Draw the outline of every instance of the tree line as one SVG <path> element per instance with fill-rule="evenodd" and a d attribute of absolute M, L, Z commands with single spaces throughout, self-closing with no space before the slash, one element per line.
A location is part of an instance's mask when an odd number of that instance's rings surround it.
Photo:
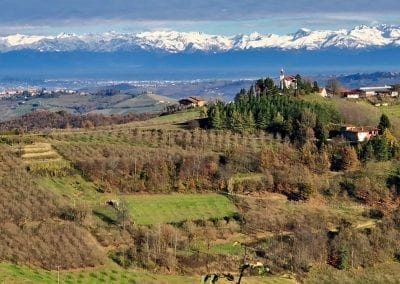
<path fill-rule="evenodd" d="M 87 128 L 91 128 L 99 126 L 104 126 L 118 124 L 123 124 L 135 121 L 142 121 L 156 116 L 158 114 L 146 114 L 131 113 L 124 115 L 112 115 L 94 114 L 76 115 L 63 111 L 53 112 L 41 110 L 40 111 L 36 111 L 8 121 L 0 122 L 0 131 L 6 132 L 11 131 L 18 133 L 25 131 L 44 129 L 50 129 Z"/>
<path fill-rule="evenodd" d="M 257 93 L 252 87 L 248 90 L 242 89 L 236 96 L 233 102 L 228 103 L 218 102 L 208 109 L 208 125 L 214 129 L 228 129 L 239 132 L 251 132 L 258 130 L 270 132 L 276 135 L 280 134 L 283 138 L 288 137 L 292 142 L 297 141 L 304 143 L 307 138 L 315 138 L 321 141 L 325 141 L 328 137 L 328 132 L 327 125 L 330 123 L 338 123 L 342 121 L 340 114 L 330 105 L 324 105 L 316 103 L 311 103 L 295 97 L 286 95 L 279 95 L 277 88 L 273 83 L 272 79 L 267 78 L 261 83 L 257 83 Z"/>

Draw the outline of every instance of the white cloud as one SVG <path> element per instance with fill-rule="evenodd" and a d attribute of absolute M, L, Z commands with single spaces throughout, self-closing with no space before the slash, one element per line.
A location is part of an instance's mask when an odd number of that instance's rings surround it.
<path fill-rule="evenodd" d="M 209 33 L 230 35 L 238 33 L 248 33 L 256 31 L 263 33 L 275 33 L 284 34 L 305 27 L 313 29 L 330 29 L 347 28 L 361 24 L 373 25 L 383 23 L 400 25 L 400 2 L 396 0 L 382 0 L 366 4 L 361 0 L 340 0 L 332 1 L 302 0 L 281 2 L 277 1 L 241 0 L 242 1 L 218 0 L 199 1 L 195 0 L 149 0 L 143 1 L 129 0 L 59 0 L 55 1 L 31 0 L 18 1 L 4 0 L 0 2 L 0 33 L 5 34 L 19 33 L 36 34 L 42 34 L 66 32 L 84 33 L 89 32 L 98 32 L 114 30 L 122 32 L 130 32 L 160 30 L 201 31 Z"/>

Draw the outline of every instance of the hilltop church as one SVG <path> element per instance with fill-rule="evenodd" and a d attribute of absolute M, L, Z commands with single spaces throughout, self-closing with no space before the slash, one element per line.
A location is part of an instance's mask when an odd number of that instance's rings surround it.
<path fill-rule="evenodd" d="M 281 90 L 286 89 L 292 89 L 296 90 L 297 88 L 297 81 L 295 77 L 293 76 L 285 76 L 284 71 L 285 70 L 281 69 L 279 78 L 280 82 L 280 84 L 279 86 Z"/>

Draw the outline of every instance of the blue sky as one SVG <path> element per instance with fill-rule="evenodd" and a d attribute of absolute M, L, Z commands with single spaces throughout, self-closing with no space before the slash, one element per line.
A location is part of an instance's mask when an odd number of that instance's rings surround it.
<path fill-rule="evenodd" d="M 79 33 L 111 31 L 126 32 L 133 32 L 158 30 L 199 31 L 207 33 L 229 35 L 254 32 L 283 34 L 294 32 L 300 28 L 321 29 L 330 29 L 349 28 L 362 24 L 372 25 L 379 24 L 389 24 L 400 25 L 400 1 L 396 0 L 365 1 L 357 0 L 304 0 L 288 1 L 252 0 L 129 0 L 55 0 L 51 1 L 35 0 L 0 0 L 0 34 L 6 35 L 15 33 L 36 34 L 56 34 L 62 32 L 72 32 Z"/>

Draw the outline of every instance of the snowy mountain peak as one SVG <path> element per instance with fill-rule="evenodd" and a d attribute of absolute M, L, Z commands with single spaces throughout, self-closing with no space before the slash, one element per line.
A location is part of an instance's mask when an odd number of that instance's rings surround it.
<path fill-rule="evenodd" d="M 15 34 L 16 35 L 11 35 L 5 38 L 6 40 L 4 41 L 10 46 L 15 46 L 28 45 L 36 43 L 45 38 L 44 36 L 31 36 L 27 35 Z M 1 38 L 2 41 L 4 38 Z"/>
<path fill-rule="evenodd" d="M 310 29 L 302 28 L 298 30 L 293 36 L 294 39 L 296 39 L 304 37 L 310 35 L 310 34 L 312 31 Z"/>
<path fill-rule="evenodd" d="M 63 32 L 56 36 L 56 38 L 62 39 L 67 38 L 75 37 L 78 36 L 74 33 L 67 33 Z"/>
<path fill-rule="evenodd" d="M 361 25 L 349 30 L 340 30 L 334 31 L 326 30 L 314 31 L 303 28 L 293 34 L 285 35 L 268 34 L 264 35 L 256 32 L 246 35 L 242 34 L 231 36 L 212 35 L 200 32 L 155 31 L 151 32 L 129 33 L 108 32 L 104 33 L 79 35 L 72 33 L 64 33 L 54 36 L 47 36 L 25 35 L 18 34 L 0 37 L 0 52 L 27 49 L 52 52 L 59 51 L 72 51 L 76 50 L 110 52 L 135 50 L 133 49 L 154 50 L 173 53 L 197 51 L 208 52 L 223 52 L 231 50 L 264 49 L 268 48 L 283 49 L 303 49 L 314 50 L 330 48 L 339 48 L 356 49 L 389 46 L 400 46 L 400 26 L 385 25 L 371 26 Z"/>

